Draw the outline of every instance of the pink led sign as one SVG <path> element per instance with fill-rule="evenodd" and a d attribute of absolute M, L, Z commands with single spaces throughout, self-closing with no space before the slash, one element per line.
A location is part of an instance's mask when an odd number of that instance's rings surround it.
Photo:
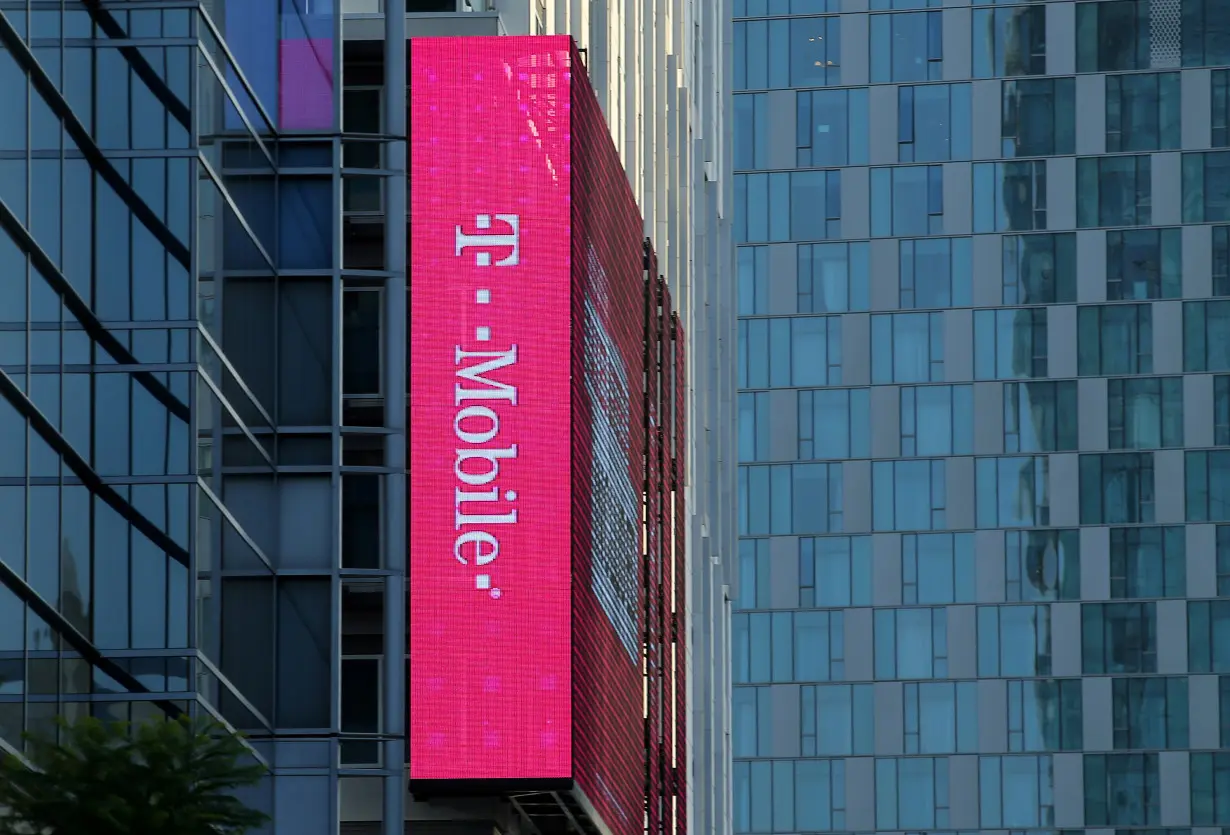
<path fill-rule="evenodd" d="M 524 780 L 566 778 L 572 775 L 571 650 L 570 150 L 568 133 L 570 40 L 565 37 L 418 38 L 411 43 L 410 301 L 410 760 L 412 780 Z"/>

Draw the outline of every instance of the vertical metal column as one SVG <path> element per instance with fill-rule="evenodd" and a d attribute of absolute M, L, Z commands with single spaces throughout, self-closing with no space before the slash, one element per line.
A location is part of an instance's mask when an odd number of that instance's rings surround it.
<path fill-rule="evenodd" d="M 386 465 L 395 472 L 386 477 L 384 532 L 386 566 L 392 572 L 386 585 L 385 628 L 384 724 L 390 739 L 384 743 L 385 766 L 390 770 L 384 791 L 383 835 L 403 835 L 406 786 L 406 680 L 405 669 L 407 614 L 408 506 L 406 470 L 407 462 L 407 359 L 408 330 L 407 305 L 407 57 L 405 0 L 385 0 L 385 54 L 384 131 L 388 138 L 386 168 L 394 172 L 386 181 L 385 266 L 390 273 L 386 286 L 385 357 L 384 373 L 386 425 L 391 431 L 386 442 Z"/>

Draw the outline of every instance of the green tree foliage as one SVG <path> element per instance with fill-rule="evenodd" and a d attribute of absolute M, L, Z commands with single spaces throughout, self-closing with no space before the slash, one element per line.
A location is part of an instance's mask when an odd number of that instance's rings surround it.
<path fill-rule="evenodd" d="M 91 718 L 60 726 L 59 740 L 28 734 L 29 767 L 11 754 L 0 761 L 0 835 L 239 835 L 264 823 L 268 816 L 249 808 L 233 796 L 233 790 L 258 783 L 267 769 L 254 761 L 240 739 L 216 723 L 183 719 L 156 721 L 131 728 L 125 723 L 106 724 Z"/>

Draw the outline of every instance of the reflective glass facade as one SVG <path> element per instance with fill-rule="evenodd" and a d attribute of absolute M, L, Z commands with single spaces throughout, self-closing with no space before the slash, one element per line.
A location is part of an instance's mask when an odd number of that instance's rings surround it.
<path fill-rule="evenodd" d="M 740 575 L 733 628 L 734 829 L 737 833 L 1094 830 L 1206 833 L 1230 823 L 1230 735 L 1230 641 L 1220 638 L 1230 617 L 1230 406 L 1230 191 L 1230 67 L 1230 4 L 1223 0 L 969 4 L 923 0 L 735 0 L 735 223 L 740 301 Z"/>
<path fill-rule="evenodd" d="M 111 3 L 2 1 L 0 9 L 0 531 L 0 745 L 20 751 L 22 730 L 53 731 L 56 716 L 138 721 L 183 713 L 213 716 L 243 731 L 272 774 L 244 798 L 277 817 L 269 832 L 337 832 L 340 786 L 357 774 L 378 808 L 392 797 L 401 831 L 404 714 L 380 708 L 398 702 L 403 683 L 405 516 L 388 510 L 404 505 L 404 311 L 404 201 L 380 185 L 405 120 L 381 123 L 380 100 L 365 102 L 367 122 L 341 132 L 341 21 L 334 4 L 283 0 Z M 344 226 L 343 209 L 374 197 L 399 218 L 387 236 L 382 213 L 367 228 L 375 247 Z M 360 187 L 349 182 L 352 166 L 368 175 Z"/>

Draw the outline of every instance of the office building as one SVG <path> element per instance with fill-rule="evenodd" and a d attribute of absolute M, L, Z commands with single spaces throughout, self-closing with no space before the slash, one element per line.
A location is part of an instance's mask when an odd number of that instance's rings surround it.
<path fill-rule="evenodd" d="M 1230 650 L 1225 632 L 1230 510 L 1226 497 L 1230 356 L 1222 323 L 1230 315 L 1227 99 L 1229 7 L 1218 0 L 980 4 L 868 0 L 737 0 L 734 20 L 736 232 L 740 294 L 740 575 L 733 641 L 736 832 L 1052 830 L 1213 832 L 1230 821 L 1228 735 Z"/>
<path fill-rule="evenodd" d="M 274 774 L 247 798 L 275 816 L 270 832 L 402 832 L 404 820 L 427 826 L 515 830 L 528 825 L 508 802 L 416 800 L 406 793 L 408 479 L 407 474 L 407 55 L 419 37 L 577 32 L 583 62 L 596 57 L 619 72 L 599 85 L 628 174 L 689 344 L 686 506 L 688 670 L 689 781 L 707 788 L 687 794 L 687 819 L 720 833 L 730 817 L 719 781 L 728 778 L 728 589 L 734 547 L 734 424 L 734 315 L 730 239 L 729 141 L 723 133 L 727 9 L 673 2 L 611 4 L 397 0 L 215 0 L 198 4 L 0 0 L 0 450 L 0 730 L 0 745 L 18 746 L 22 729 L 48 729 L 57 715 L 141 721 L 179 710 L 210 712 L 246 731 Z"/>

